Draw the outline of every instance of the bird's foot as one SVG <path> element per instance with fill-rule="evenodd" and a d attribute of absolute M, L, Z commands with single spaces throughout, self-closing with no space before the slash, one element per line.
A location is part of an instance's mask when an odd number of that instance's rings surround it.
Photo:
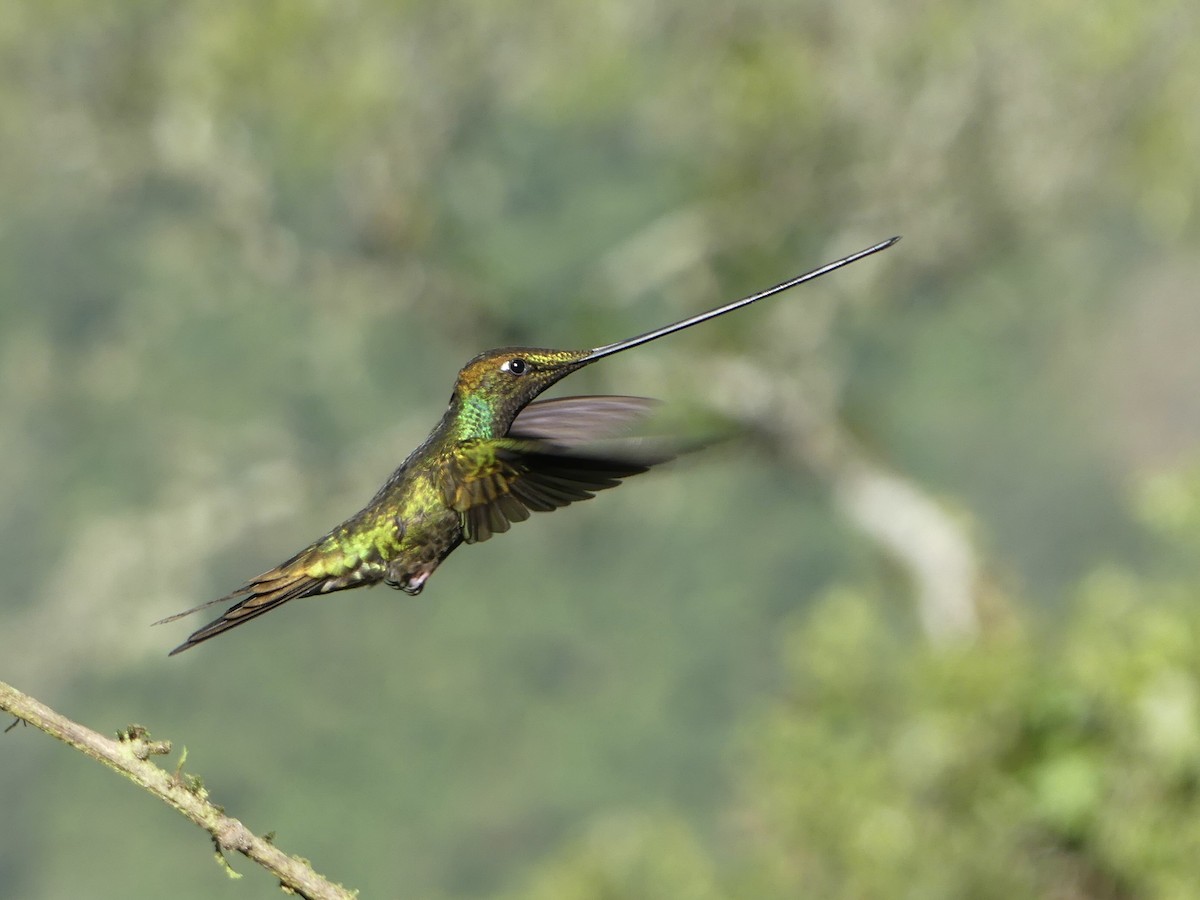
<path fill-rule="evenodd" d="M 423 570 L 413 573 L 407 573 L 400 578 L 394 585 L 411 596 L 416 596 L 420 594 L 425 584 L 432 572 L 431 570 Z"/>
<path fill-rule="evenodd" d="M 388 586 L 401 590 L 412 596 L 420 594 L 426 582 L 437 568 L 440 560 L 414 562 L 410 561 L 394 561 L 387 571 L 385 582 Z"/>

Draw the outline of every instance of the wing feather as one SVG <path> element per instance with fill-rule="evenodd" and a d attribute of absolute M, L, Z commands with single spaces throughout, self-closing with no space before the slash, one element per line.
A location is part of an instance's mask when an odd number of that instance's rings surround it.
<path fill-rule="evenodd" d="M 508 432 L 508 437 L 547 440 L 561 447 L 572 447 L 607 438 L 628 430 L 630 426 L 648 418 L 660 402 L 647 397 L 615 396 L 577 396 L 535 401 L 527 405 L 515 418 Z"/>
<path fill-rule="evenodd" d="M 652 466 L 670 459 L 673 454 L 664 452 L 648 452 L 625 448 L 625 452 L 587 453 L 547 441 L 508 437 L 500 439 L 468 441 L 460 444 L 451 457 L 444 492 L 447 504 L 459 514 L 466 543 L 478 543 L 509 529 L 511 523 L 527 519 L 531 512 L 545 512 L 593 497 L 595 492 L 616 486 L 625 478 L 645 472 Z"/>

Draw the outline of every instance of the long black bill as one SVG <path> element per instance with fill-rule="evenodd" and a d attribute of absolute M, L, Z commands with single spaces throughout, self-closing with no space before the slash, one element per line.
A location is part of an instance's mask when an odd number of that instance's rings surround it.
<path fill-rule="evenodd" d="M 890 247 L 900 240 L 900 236 L 896 236 L 873 246 L 793 278 L 762 291 L 714 309 L 627 339 L 596 348 L 579 362 L 588 363 L 618 352 L 631 348 L 698 324 L 779 293 L 843 267 Z"/>

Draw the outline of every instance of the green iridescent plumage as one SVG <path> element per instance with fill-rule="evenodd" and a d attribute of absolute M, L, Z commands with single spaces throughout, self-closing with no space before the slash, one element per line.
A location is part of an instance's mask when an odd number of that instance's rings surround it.
<path fill-rule="evenodd" d="M 834 270 L 894 244 L 896 237 L 759 293 L 646 334 L 590 350 L 574 351 L 510 347 L 479 354 L 460 371 L 447 411 L 426 440 L 398 468 L 364 509 L 289 559 L 228 595 L 160 621 L 167 622 L 219 603 L 233 604 L 218 618 L 196 631 L 171 653 L 178 653 L 294 599 L 382 582 L 415 596 L 440 563 L 460 544 L 481 542 L 538 512 L 549 511 L 591 496 L 672 457 L 664 447 L 619 442 L 599 452 L 596 442 L 614 437 L 648 414 L 655 401 L 635 397 L 597 396 L 535 401 L 536 397 L 561 379 L 592 362 L 725 313 Z"/>

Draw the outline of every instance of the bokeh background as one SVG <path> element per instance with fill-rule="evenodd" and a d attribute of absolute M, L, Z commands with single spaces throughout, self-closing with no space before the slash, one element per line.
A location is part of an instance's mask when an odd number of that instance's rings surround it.
<path fill-rule="evenodd" d="M 634 2 L 85 2 L 7 3 L 0 29 L 0 677 L 105 733 L 137 721 L 177 746 L 226 810 L 366 897 L 501 898 L 1186 898 L 1200 882 L 1200 76 L 1200 7 L 1184 0 Z M 652 394 L 707 421 L 736 422 L 743 438 L 452 556 L 417 600 L 382 588 L 293 605 L 178 658 L 164 656 L 199 621 L 149 628 L 150 621 L 230 590 L 352 514 L 438 419 L 458 366 L 493 345 L 595 346 L 711 307 L 899 232 L 898 247 L 786 296 L 581 372 L 559 391 Z M 127 783 L 27 728 L 0 738 L 0 896 L 13 897 L 276 897 L 272 879 L 236 857 L 243 881 L 227 880 L 202 833 Z"/>

